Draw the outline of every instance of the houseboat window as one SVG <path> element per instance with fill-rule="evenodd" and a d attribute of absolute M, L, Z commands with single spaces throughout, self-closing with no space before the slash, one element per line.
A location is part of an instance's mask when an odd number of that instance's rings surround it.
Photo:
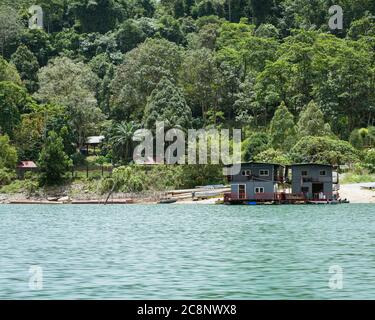
<path fill-rule="evenodd" d="M 260 170 L 260 176 L 269 176 L 269 170 Z"/>
<path fill-rule="evenodd" d="M 326 172 L 327 171 L 324 170 L 320 171 L 320 176 L 326 176 Z"/>
<path fill-rule="evenodd" d="M 264 187 L 257 187 L 256 186 L 255 191 L 256 194 L 260 193 L 264 193 Z"/>
<path fill-rule="evenodd" d="M 242 171 L 242 176 L 245 176 L 246 174 L 245 170 Z"/>
<path fill-rule="evenodd" d="M 302 177 L 303 176 L 307 176 L 308 175 L 308 171 L 304 170 L 301 172 Z"/>
<path fill-rule="evenodd" d="M 251 176 L 251 170 L 247 170 L 246 173 L 247 176 Z"/>

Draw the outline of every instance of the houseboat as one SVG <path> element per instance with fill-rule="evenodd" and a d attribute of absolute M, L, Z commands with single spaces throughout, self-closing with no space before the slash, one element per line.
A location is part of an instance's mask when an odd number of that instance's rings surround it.
<path fill-rule="evenodd" d="M 337 201 L 339 198 L 338 192 L 339 188 L 338 174 L 334 170 L 333 165 L 317 164 L 294 164 L 287 168 L 287 175 L 289 174 L 289 170 L 291 170 L 291 185 L 292 193 L 296 194 L 298 193 L 302 193 L 307 202 L 314 203 L 321 203 Z"/>
<path fill-rule="evenodd" d="M 274 202 L 280 188 L 285 182 L 285 171 L 286 169 L 283 165 L 267 163 L 250 162 L 250 163 L 241 163 L 241 169 L 239 173 L 229 175 L 228 180 L 231 185 L 231 192 L 224 195 L 224 203 L 239 204 L 254 202 Z M 228 169 L 232 169 L 230 165 Z"/>
<path fill-rule="evenodd" d="M 224 195 L 224 203 L 229 204 L 276 204 L 339 203 L 339 198 L 338 191 L 339 187 L 338 180 L 338 175 L 334 170 L 333 166 L 329 165 L 313 164 L 295 164 L 288 166 L 284 166 L 279 164 L 250 162 L 241 164 L 241 169 L 239 173 L 236 172 L 228 176 L 228 180 L 231 186 L 231 192 Z M 229 169 L 233 168 L 229 165 Z"/>

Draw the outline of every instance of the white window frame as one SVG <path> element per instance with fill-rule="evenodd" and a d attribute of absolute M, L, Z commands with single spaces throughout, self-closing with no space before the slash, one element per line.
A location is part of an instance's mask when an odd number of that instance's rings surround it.
<path fill-rule="evenodd" d="M 270 175 L 270 171 L 267 169 L 261 169 L 263 170 L 259 170 L 259 176 L 263 176 L 265 177 Z"/>
<path fill-rule="evenodd" d="M 240 197 L 240 186 L 244 186 L 245 188 L 244 187 L 245 191 L 245 197 L 244 199 L 248 198 L 247 197 L 247 188 L 246 184 L 240 184 L 236 185 L 238 186 L 238 192 L 237 190 L 238 198 L 239 199 L 243 199 L 241 198 Z"/>
<path fill-rule="evenodd" d="M 264 187 L 255 187 L 254 189 L 254 193 L 257 194 L 264 194 L 265 192 Z"/>

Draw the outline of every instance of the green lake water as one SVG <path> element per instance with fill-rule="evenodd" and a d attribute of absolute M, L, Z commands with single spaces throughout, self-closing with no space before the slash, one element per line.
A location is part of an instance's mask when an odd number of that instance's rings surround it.
<path fill-rule="evenodd" d="M 333 206 L 218 206 L 180 205 L 140 206 L 136 205 L 112 206 L 16 206 L 0 205 L 0 299 L 375 299 L 375 205 L 350 205 Z M 339 265 L 343 272 L 343 289 L 332 289 L 329 285 L 329 267 Z M 39 290 L 29 286 L 30 266 L 37 266 L 43 273 L 43 288 Z"/>

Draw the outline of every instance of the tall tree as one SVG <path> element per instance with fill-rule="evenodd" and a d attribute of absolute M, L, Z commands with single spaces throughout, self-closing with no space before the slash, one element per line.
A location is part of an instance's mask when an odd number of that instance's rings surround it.
<path fill-rule="evenodd" d="M 3 57 L 6 53 L 6 47 L 12 43 L 10 42 L 17 40 L 23 29 L 23 27 L 20 16 L 16 10 L 9 6 L 1 5 L 0 8 L 0 52 Z"/>
<path fill-rule="evenodd" d="M 277 109 L 271 121 L 270 126 L 269 135 L 270 133 L 270 142 L 271 146 L 277 149 L 288 151 L 293 145 L 295 141 L 296 137 L 295 138 L 294 117 L 289 111 L 284 102 L 277 108 Z"/>
<path fill-rule="evenodd" d="M 177 80 L 181 62 L 181 49 L 175 44 L 163 39 L 148 39 L 138 47 L 127 53 L 124 58 L 124 62 L 117 69 L 113 80 L 111 84 L 111 106 L 112 116 L 119 121 L 126 120 L 132 117 L 138 118 L 142 117 L 147 98 L 155 88 L 159 82 L 164 77 L 169 77 L 173 82 Z"/>
<path fill-rule="evenodd" d="M 312 101 L 301 111 L 297 125 L 297 132 L 299 137 L 308 136 L 320 136 L 331 135 L 332 133 L 328 124 L 326 124 L 324 120 L 324 116 L 318 105 L 313 101 Z"/>
<path fill-rule="evenodd" d="M 12 56 L 11 61 L 16 67 L 23 81 L 25 86 L 30 93 L 34 93 L 38 88 L 37 77 L 37 73 L 39 69 L 39 64 L 35 56 L 25 45 L 20 45 L 17 50 Z"/>
<path fill-rule="evenodd" d="M 35 97 L 44 103 L 50 103 L 60 105 L 67 107 L 69 114 L 71 123 L 77 138 L 77 147 L 81 147 L 85 142 L 86 138 L 89 134 L 94 132 L 99 120 L 103 119 L 103 114 L 97 105 L 97 101 L 95 96 L 97 87 L 98 79 L 88 66 L 81 63 L 77 63 L 65 57 L 60 57 L 53 60 L 45 67 L 40 70 L 38 74 L 40 87 Z"/>
<path fill-rule="evenodd" d="M 79 27 L 81 28 L 82 32 L 88 33 L 89 32 L 97 32 L 104 33 L 114 28 L 117 20 L 120 8 L 115 0 L 72 0 L 69 4 L 69 8 L 71 9 L 79 23 Z"/>
<path fill-rule="evenodd" d="M 191 125 L 191 111 L 180 89 L 173 84 L 170 80 L 164 77 L 150 95 L 144 114 L 144 126 L 151 129 L 155 129 L 155 125 L 157 121 L 164 121 L 166 129 L 167 128 L 181 127 L 185 129 L 189 129 Z"/>
<path fill-rule="evenodd" d="M 20 117 L 21 113 L 27 112 L 31 101 L 26 92 L 25 89 L 17 85 L 12 82 L 5 82 L 0 82 L 0 133 L 10 135 L 8 136 L 13 137 L 14 130 L 20 121 Z"/>
<path fill-rule="evenodd" d="M 218 110 L 219 106 L 220 92 L 222 81 L 219 70 L 216 65 L 215 57 L 211 51 L 207 49 L 199 49 L 201 50 L 190 51 L 186 53 L 181 69 L 180 79 L 188 103 L 194 112 L 194 116 L 206 117 L 206 113 L 210 109 Z"/>
<path fill-rule="evenodd" d="M 0 169 L 3 168 L 15 169 L 15 167 L 17 163 L 17 153 L 16 149 L 12 146 L 10 144 L 10 140 L 8 136 L 6 135 L 0 135 Z"/>
<path fill-rule="evenodd" d="M 132 155 L 133 137 L 135 132 L 138 128 L 138 125 L 133 122 L 126 122 L 124 121 L 115 125 L 110 137 L 110 142 L 112 145 L 112 150 L 113 148 L 115 158 L 128 162 L 132 159 Z"/>
<path fill-rule="evenodd" d="M 6 60 L 1 57 L 0 58 L 0 81 L 7 81 L 12 82 L 19 85 L 23 85 L 19 74 L 16 68 L 13 64 L 8 63 Z"/>
<path fill-rule="evenodd" d="M 69 168 L 71 167 L 71 161 L 64 151 L 63 139 L 57 135 L 54 131 L 51 131 L 41 152 L 38 163 L 40 175 L 40 180 L 43 185 L 51 185 L 60 183 L 67 172 L 69 172 Z"/>

